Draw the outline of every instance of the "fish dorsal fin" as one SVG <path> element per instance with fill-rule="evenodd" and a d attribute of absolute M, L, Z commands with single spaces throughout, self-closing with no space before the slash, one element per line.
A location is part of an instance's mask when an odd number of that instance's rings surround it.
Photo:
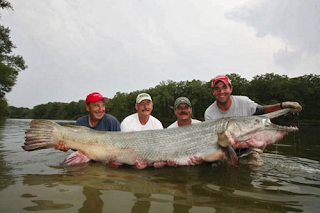
<path fill-rule="evenodd" d="M 70 124 L 67 124 L 62 126 L 66 127 L 76 130 L 87 129 L 91 129 L 85 126 L 78 126 Z"/>

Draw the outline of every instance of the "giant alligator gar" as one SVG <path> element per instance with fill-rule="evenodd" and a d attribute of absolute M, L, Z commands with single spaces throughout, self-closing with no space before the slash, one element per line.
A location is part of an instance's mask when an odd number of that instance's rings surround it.
<path fill-rule="evenodd" d="M 211 162 L 223 157 L 226 149 L 229 153 L 226 155 L 231 157 L 232 164 L 236 164 L 234 149 L 252 147 L 263 148 L 280 140 L 289 132 L 297 131 L 298 127 L 289 127 L 276 125 L 271 123 L 270 119 L 286 114 L 291 109 L 284 109 L 261 116 L 235 117 L 223 118 L 212 121 L 207 121 L 183 127 L 158 130 L 151 130 L 132 132 L 106 132 L 91 130 L 90 128 L 79 126 L 62 126 L 54 122 L 47 120 L 33 120 L 30 124 L 30 129 L 26 130 L 25 137 L 24 150 L 29 151 L 40 149 L 53 148 L 59 141 L 64 141 L 67 147 L 71 149 L 77 150 L 90 159 L 101 162 L 107 163 L 113 158 L 120 163 L 135 165 L 135 158 L 143 158 L 150 164 L 160 161 L 174 160 L 177 165 L 188 165 L 188 160 L 193 156 L 199 156 L 203 161 Z"/>

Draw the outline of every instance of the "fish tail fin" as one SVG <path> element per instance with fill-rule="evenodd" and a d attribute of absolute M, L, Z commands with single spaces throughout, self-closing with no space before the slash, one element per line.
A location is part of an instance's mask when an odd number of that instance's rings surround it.
<path fill-rule="evenodd" d="M 237 165 L 238 161 L 238 157 L 235 151 L 232 147 L 233 146 L 229 145 L 225 148 L 225 153 L 228 159 L 228 162 L 232 165 L 234 166 Z"/>
<path fill-rule="evenodd" d="M 68 156 L 66 160 L 64 160 L 63 164 L 66 165 L 74 165 L 76 164 L 89 162 L 91 159 L 89 158 L 81 152 L 80 151 L 76 151 L 74 152 Z"/>
<path fill-rule="evenodd" d="M 39 149 L 42 149 L 53 148 L 55 144 L 53 138 L 53 134 L 54 126 L 57 125 L 54 122 L 46 120 L 34 120 L 30 122 L 30 129 L 25 130 L 25 141 L 24 146 L 21 147 L 26 151 L 31 151 Z"/>

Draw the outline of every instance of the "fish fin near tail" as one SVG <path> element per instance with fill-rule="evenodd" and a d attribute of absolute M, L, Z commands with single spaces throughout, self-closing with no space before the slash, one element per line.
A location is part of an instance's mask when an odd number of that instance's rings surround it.
<path fill-rule="evenodd" d="M 26 151 L 31 151 L 39 149 L 42 149 L 53 148 L 55 144 L 53 140 L 53 135 L 52 135 L 54 127 L 55 123 L 51 121 L 45 120 L 34 120 L 30 122 L 30 129 L 25 130 L 25 141 L 24 146 L 21 147 Z"/>
<path fill-rule="evenodd" d="M 227 157 L 229 163 L 234 166 L 237 165 L 238 161 L 238 157 L 235 151 L 231 145 L 229 145 L 224 149 L 225 151 L 225 153 Z"/>
<path fill-rule="evenodd" d="M 81 152 L 80 151 L 76 151 L 74 152 L 67 157 L 68 158 L 64 160 L 63 164 L 66 165 L 73 165 L 83 163 L 89 162 L 91 159 L 89 158 Z"/>

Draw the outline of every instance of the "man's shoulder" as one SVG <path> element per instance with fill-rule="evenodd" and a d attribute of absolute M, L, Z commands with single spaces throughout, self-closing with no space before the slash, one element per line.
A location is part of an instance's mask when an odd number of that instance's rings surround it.
<path fill-rule="evenodd" d="M 192 119 L 192 124 L 199 123 L 201 123 L 201 121 L 196 119 Z"/>
<path fill-rule="evenodd" d="M 118 119 L 114 116 L 110 114 L 105 113 L 104 117 L 105 117 L 109 119 L 116 119 L 116 120 Z"/>
<path fill-rule="evenodd" d="M 252 106 L 256 106 L 256 103 L 248 97 L 246 96 L 232 96 L 233 100 L 233 101 L 237 107 L 243 106 L 245 107 Z"/>
<path fill-rule="evenodd" d="M 251 102 L 251 99 L 250 98 L 246 96 L 236 95 L 232 95 L 231 98 L 236 101 L 246 101 L 250 100 Z"/>
<path fill-rule="evenodd" d="M 178 127 L 177 121 L 175 121 L 175 122 L 168 126 L 167 128 L 171 128 Z"/>
<path fill-rule="evenodd" d="M 137 113 L 133 113 L 135 114 L 128 115 L 128 116 L 124 118 L 122 122 L 128 122 L 134 119 L 137 119 L 138 118 Z"/>
<path fill-rule="evenodd" d="M 213 108 L 216 107 L 216 101 L 215 101 L 211 104 L 210 104 L 206 110 L 207 111 L 208 111 Z"/>
<path fill-rule="evenodd" d="M 209 117 L 212 115 L 210 114 L 215 114 L 217 110 L 217 107 L 216 102 L 213 102 L 205 111 L 204 115 L 206 120 L 210 118 Z"/>
<path fill-rule="evenodd" d="M 75 125 L 82 126 L 88 126 L 88 115 L 84 115 L 86 116 L 83 116 L 77 119 L 76 123 L 75 124 Z"/>
<path fill-rule="evenodd" d="M 105 113 L 104 118 L 105 121 L 118 122 L 120 122 L 118 120 L 115 116 Z"/>
<path fill-rule="evenodd" d="M 150 114 L 150 119 L 153 120 L 154 123 L 158 123 L 156 124 L 160 127 L 161 126 L 163 128 L 162 122 L 158 119 L 155 117 L 151 115 Z"/>
<path fill-rule="evenodd" d="M 148 123 L 152 126 L 152 129 L 163 129 L 163 126 L 161 121 L 155 117 L 151 115 L 150 115 Z"/>

